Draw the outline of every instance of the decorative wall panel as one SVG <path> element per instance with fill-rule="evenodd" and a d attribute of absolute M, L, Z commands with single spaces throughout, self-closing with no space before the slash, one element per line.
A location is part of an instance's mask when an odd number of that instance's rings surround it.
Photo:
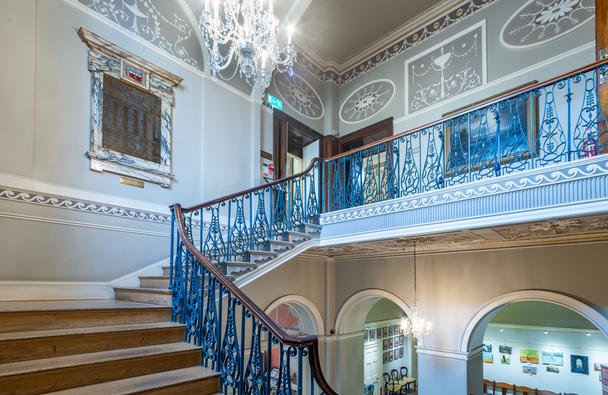
<path fill-rule="evenodd" d="M 407 82 L 406 113 L 414 113 L 446 99 L 455 97 L 467 91 L 480 86 L 486 82 L 485 39 L 485 21 L 481 21 L 447 40 L 406 61 L 406 78 Z"/>
<path fill-rule="evenodd" d="M 595 0 L 530 0 L 515 13 L 505 24 L 500 35 L 502 43 L 507 47 L 522 48 L 535 46 L 557 38 L 575 29 L 591 19 L 595 16 Z"/>
<path fill-rule="evenodd" d="M 184 12 L 175 1 L 157 0 L 76 0 L 80 3 L 113 22 L 128 30 L 173 56 L 188 64 L 201 70 L 203 69 L 203 60 L 202 51 L 193 28 L 188 22 Z"/>
<path fill-rule="evenodd" d="M 321 119 L 324 113 L 324 106 L 319 94 L 316 91 L 307 81 L 297 75 L 288 76 L 288 73 L 276 73 L 274 79 L 273 83 L 279 94 L 290 107 L 302 116 L 312 119 Z"/>
<path fill-rule="evenodd" d="M 80 27 L 78 34 L 89 48 L 88 68 L 91 73 L 91 146 L 87 155 L 91 160 L 90 165 L 92 170 L 103 172 L 105 171 L 125 175 L 160 184 L 164 187 L 170 187 L 173 178 L 172 169 L 172 135 L 174 96 L 174 88 L 182 82 L 181 78 L 142 59 Z M 158 161 L 147 160 L 140 155 L 134 155 L 132 150 L 117 151 L 115 146 L 104 144 L 103 114 L 104 110 L 104 76 L 113 77 L 122 83 L 133 85 L 133 89 L 138 89 L 159 99 L 160 105 L 159 123 L 160 128 Z M 134 130 L 146 128 L 131 128 Z"/>
<path fill-rule="evenodd" d="M 388 105 L 392 99 L 395 93 L 395 85 L 391 80 L 385 79 L 381 79 L 367 83 L 349 95 L 344 101 L 340 109 L 340 117 L 343 122 L 348 123 L 357 123 L 368 119 L 378 113 Z"/>

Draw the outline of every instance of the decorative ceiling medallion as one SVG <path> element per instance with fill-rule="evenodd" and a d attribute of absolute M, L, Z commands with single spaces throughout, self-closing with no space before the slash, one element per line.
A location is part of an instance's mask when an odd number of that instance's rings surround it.
<path fill-rule="evenodd" d="M 560 37 L 584 24 L 595 16 L 595 0 L 530 0 L 519 9 L 504 25 L 500 35 L 501 41 L 505 46 L 513 48 L 523 48 L 535 46 Z"/>
<path fill-rule="evenodd" d="M 356 123 L 364 121 L 375 115 L 388 105 L 394 96 L 395 92 L 395 85 L 391 80 L 385 79 L 379 79 L 368 83 L 362 86 L 347 97 L 344 101 L 340 109 L 340 119 L 346 123 Z"/>
<path fill-rule="evenodd" d="M 330 81 L 341 86 L 355 79 L 379 65 L 406 51 L 413 47 L 418 45 L 456 23 L 461 21 L 494 3 L 497 0 L 470 0 L 449 10 L 415 30 L 403 31 L 401 38 L 394 42 L 388 42 L 383 49 L 372 53 L 359 61 L 348 69 L 336 71 L 332 69 L 322 67 L 318 65 L 311 59 L 299 51 L 296 62 L 318 78 L 321 82 Z"/>
<path fill-rule="evenodd" d="M 290 107 L 302 116 L 312 119 L 321 119 L 324 113 L 324 107 L 321 98 L 314 88 L 306 81 L 297 75 L 289 76 L 288 73 L 275 74 L 274 85 L 279 94 Z"/>

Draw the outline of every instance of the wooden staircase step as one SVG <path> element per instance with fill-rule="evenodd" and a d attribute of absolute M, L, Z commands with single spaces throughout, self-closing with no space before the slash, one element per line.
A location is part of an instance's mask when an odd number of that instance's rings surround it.
<path fill-rule="evenodd" d="M 129 301 L 149 303 L 168 306 L 171 305 L 171 291 L 167 289 L 149 288 L 137 287 L 139 288 L 123 287 L 115 287 L 114 290 L 116 299 Z"/>
<path fill-rule="evenodd" d="M 0 370 L 0 386 L 3 392 L 35 394 L 77 387 L 166 371 L 168 365 L 173 369 L 195 366 L 201 363 L 201 349 L 185 342 L 166 344 L 64 356 L 3 364 Z"/>
<path fill-rule="evenodd" d="M 103 351 L 125 348 L 129 348 L 183 341 L 185 325 L 169 322 L 160 322 L 126 325 L 111 325 L 105 326 L 46 330 L 0 334 L 0 364 L 29 360 Z"/>
<path fill-rule="evenodd" d="M 171 307 L 117 300 L 59 300 L 56 301 L 0 302 L 0 333 L 22 332 L 54 329 L 77 328 L 82 327 L 133 324 L 170 321 Z"/>
<path fill-rule="evenodd" d="M 141 393 L 158 395 L 181 394 L 189 394 L 194 393 L 202 395 L 206 395 L 217 394 L 220 389 L 219 374 L 209 369 L 200 366 L 196 366 L 136 377 L 108 382 L 60 391 L 51 393 L 54 395 L 78 395 L 101 394 L 128 395 L 126 394 L 141 394 Z"/>
<path fill-rule="evenodd" d="M 140 286 L 144 288 L 167 289 L 169 288 L 169 282 L 170 278 L 168 274 L 167 275 L 157 276 L 139 276 Z"/>

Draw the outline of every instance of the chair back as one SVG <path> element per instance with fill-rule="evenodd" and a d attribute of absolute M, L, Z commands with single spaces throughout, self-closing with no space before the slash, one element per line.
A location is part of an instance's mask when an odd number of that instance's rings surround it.
<path fill-rule="evenodd" d="M 523 393 L 523 395 L 538 395 L 538 389 L 534 389 L 526 386 L 515 386 L 514 392 L 519 391 Z"/>
<path fill-rule="evenodd" d="M 385 385 L 390 384 L 391 384 L 391 377 L 388 373 L 384 372 L 383 374 L 383 378 L 385 383 Z"/>
<path fill-rule="evenodd" d="M 399 371 L 396 369 L 392 369 L 391 372 L 391 377 L 394 383 L 397 383 L 400 379 Z"/>
<path fill-rule="evenodd" d="M 488 391 L 488 388 L 491 388 L 492 392 L 493 395 L 494 393 L 494 389 L 495 381 L 491 381 L 486 379 L 483 379 L 483 392 L 485 395 Z"/>
<path fill-rule="evenodd" d="M 403 365 L 400 369 L 401 379 L 408 377 L 408 368 L 404 366 Z"/>
<path fill-rule="evenodd" d="M 507 390 L 509 389 L 513 390 L 513 393 L 515 393 L 515 385 L 510 384 L 502 382 L 494 382 L 494 388 L 493 393 L 495 390 L 496 389 L 501 389 L 501 394 L 503 395 L 507 395 Z"/>

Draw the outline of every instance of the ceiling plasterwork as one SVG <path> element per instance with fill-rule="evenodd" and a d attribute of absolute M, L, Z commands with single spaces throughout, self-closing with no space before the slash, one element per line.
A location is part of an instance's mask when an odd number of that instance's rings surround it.
<path fill-rule="evenodd" d="M 386 107 L 392 99 L 395 93 L 395 85 L 391 80 L 385 79 L 380 79 L 368 83 L 362 86 L 346 98 L 341 106 L 339 114 L 342 121 L 346 123 L 356 123 L 361 122 L 370 118 Z"/>
<path fill-rule="evenodd" d="M 535 46 L 557 38 L 582 25 L 595 16 L 595 0 L 530 0 L 516 12 L 505 24 L 500 35 L 503 45 L 513 48 L 523 48 Z"/>
<path fill-rule="evenodd" d="M 519 224 L 489 228 L 442 233 L 412 238 L 401 238 L 355 243 L 326 247 L 318 247 L 308 250 L 305 254 L 328 256 L 333 256 L 341 259 L 408 254 L 413 253 L 413 241 L 417 240 L 417 251 L 421 253 L 430 253 L 454 251 L 463 251 L 499 248 L 543 245 L 608 240 L 608 215 L 576 218 L 550 220 L 539 222 Z"/>
<path fill-rule="evenodd" d="M 319 95 L 313 87 L 306 81 L 297 75 L 290 76 L 286 73 L 276 73 L 273 81 L 274 85 L 282 99 L 297 112 L 303 116 L 312 119 L 320 119 L 324 113 L 324 108 L 323 103 Z"/>
<path fill-rule="evenodd" d="M 462 0 L 455 3 L 448 1 L 441 2 L 442 7 L 434 7 L 421 18 L 415 18 L 417 23 L 407 23 L 394 32 L 375 43 L 369 48 L 362 50 L 355 56 L 340 64 L 320 59 L 305 48 L 298 48 L 298 55 L 297 62 L 321 81 L 330 81 L 338 85 L 343 85 L 357 78 L 368 71 L 432 37 L 456 23 L 461 21 L 488 6 L 497 0 Z M 424 20 L 424 24 L 420 24 L 420 20 Z"/>

